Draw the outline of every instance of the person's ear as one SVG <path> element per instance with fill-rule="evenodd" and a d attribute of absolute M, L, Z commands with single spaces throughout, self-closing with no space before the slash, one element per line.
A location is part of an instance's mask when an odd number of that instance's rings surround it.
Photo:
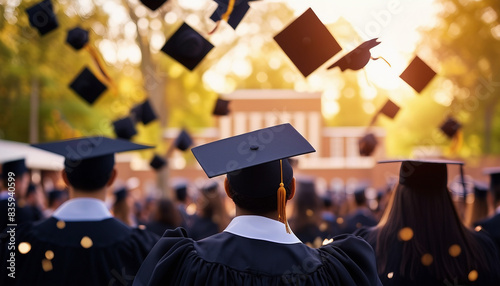
<path fill-rule="evenodd" d="M 226 194 L 229 198 L 232 198 L 230 192 L 229 193 L 230 187 L 229 182 L 226 176 L 224 183 L 224 187 Z"/>
<path fill-rule="evenodd" d="M 290 185 L 290 196 L 288 200 L 290 200 L 294 197 L 295 193 L 295 189 L 296 185 L 295 182 L 295 178 L 292 178 L 292 181 Z"/>
<path fill-rule="evenodd" d="M 63 180 L 67 187 L 71 186 L 70 185 L 67 175 L 66 171 L 63 169 L 61 172 L 61 176 Z"/>
<path fill-rule="evenodd" d="M 117 174 L 116 168 L 113 168 L 110 178 L 107 183 L 106 186 L 109 187 L 113 184 L 116 178 Z"/>

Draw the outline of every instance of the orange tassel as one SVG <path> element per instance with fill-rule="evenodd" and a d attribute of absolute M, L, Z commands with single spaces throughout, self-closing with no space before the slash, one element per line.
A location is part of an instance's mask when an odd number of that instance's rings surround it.
<path fill-rule="evenodd" d="M 217 21 L 216 24 L 215 28 L 211 31 L 210 30 L 209 35 L 213 34 L 218 28 L 220 23 L 220 21 L 228 21 L 231 14 L 233 10 L 235 2 L 235 0 L 229 0 L 228 5 L 228 7 L 225 13 L 221 16 L 221 20 Z"/>
<path fill-rule="evenodd" d="M 95 75 L 100 79 L 98 80 L 104 81 L 104 82 L 109 84 L 115 95 L 116 93 L 117 87 L 115 83 L 108 73 L 105 68 L 105 65 L 102 60 L 96 48 L 89 44 L 88 43 L 85 47 L 85 48 L 89 53 L 94 62 L 99 70 L 100 73 Z"/>
<path fill-rule="evenodd" d="M 286 189 L 284 188 L 283 177 L 282 164 L 282 160 L 280 160 L 281 181 L 280 186 L 278 189 L 277 194 L 278 221 L 279 221 L 285 224 L 286 230 L 287 233 L 291 233 L 290 229 L 287 222 L 286 213 Z"/>

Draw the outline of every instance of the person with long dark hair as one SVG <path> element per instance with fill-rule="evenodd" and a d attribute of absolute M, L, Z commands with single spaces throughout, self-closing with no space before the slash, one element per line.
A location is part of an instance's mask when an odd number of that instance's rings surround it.
<path fill-rule="evenodd" d="M 462 164 L 455 161 L 426 161 L 404 160 L 401 165 L 399 182 L 396 186 L 387 209 L 378 225 L 374 227 L 362 229 L 356 233 L 367 240 L 372 246 L 376 252 L 379 277 L 384 285 L 500 285 L 500 261 L 493 242 L 485 233 L 479 232 L 466 228 L 458 216 L 447 187 L 447 163 Z"/>

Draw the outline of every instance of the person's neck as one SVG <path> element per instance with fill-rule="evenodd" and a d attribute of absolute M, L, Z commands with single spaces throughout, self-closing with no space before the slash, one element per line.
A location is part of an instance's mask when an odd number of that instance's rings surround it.
<path fill-rule="evenodd" d="M 69 197 L 70 199 L 79 198 L 91 198 L 98 199 L 100 200 L 105 201 L 106 197 L 106 188 L 98 189 L 99 190 L 86 191 L 70 188 Z"/>
<path fill-rule="evenodd" d="M 266 213 L 262 214 L 258 214 L 236 207 L 236 211 L 235 215 L 237 216 L 248 215 L 257 215 L 269 218 L 274 220 L 278 220 L 278 212 L 276 211 Z"/>

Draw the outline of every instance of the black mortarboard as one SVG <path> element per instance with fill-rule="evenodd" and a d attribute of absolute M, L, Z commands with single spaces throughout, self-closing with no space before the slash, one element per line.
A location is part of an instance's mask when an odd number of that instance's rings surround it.
<path fill-rule="evenodd" d="M 454 136 L 461 127 L 461 124 L 451 117 L 448 117 L 443 123 L 440 127 L 440 130 L 449 138 L 453 138 Z"/>
<path fill-rule="evenodd" d="M 475 198 L 485 199 L 489 190 L 489 187 L 487 183 L 478 181 L 474 181 L 474 194 Z"/>
<path fill-rule="evenodd" d="M 405 159 L 401 160 L 387 160 L 377 162 L 379 163 L 388 163 L 401 162 L 399 178 L 399 184 L 412 188 L 416 188 L 423 191 L 427 190 L 432 191 L 438 188 L 447 188 L 448 181 L 447 172 L 447 165 L 450 164 L 458 165 L 462 166 L 464 163 L 460 161 L 444 160 L 436 159 L 438 160 L 422 159 L 420 160 Z"/>
<path fill-rule="evenodd" d="M 247 0 L 236 0 L 232 11 L 227 22 L 233 29 L 237 29 L 236 28 L 246 14 L 250 7 Z M 213 13 L 210 18 L 211 19 L 216 22 L 220 20 L 223 14 L 227 12 L 228 6 L 228 0 L 214 0 L 218 5 L 217 9 Z"/>
<path fill-rule="evenodd" d="M 181 184 L 176 184 L 174 187 L 176 199 L 180 201 L 184 201 L 186 199 L 187 195 L 187 184 L 185 183 L 179 183 Z"/>
<path fill-rule="evenodd" d="M 9 177 L 15 177 L 15 176 L 19 177 L 28 171 L 28 170 L 25 163 L 25 159 L 17 159 L 19 160 L 7 161 L 2 163 L 2 180 L 5 182 L 3 183 L 8 182 Z M 14 174 L 14 176 L 11 175 Z"/>
<path fill-rule="evenodd" d="M 26 11 L 28 14 L 30 24 L 39 31 L 40 35 L 44 35 L 57 28 L 58 26 L 58 22 L 56 16 L 53 11 L 53 7 L 50 0 L 45 0 L 26 9 Z"/>
<path fill-rule="evenodd" d="M 331 69 L 337 66 L 343 71 L 347 69 L 356 70 L 362 69 L 367 64 L 371 57 L 370 49 L 380 44 L 380 42 L 377 42 L 377 38 L 376 38 L 366 41 L 344 56 L 326 69 Z"/>
<path fill-rule="evenodd" d="M 376 138 L 373 133 L 369 133 L 358 139 L 359 153 L 362 156 L 370 156 L 373 152 L 377 146 L 378 142 Z"/>
<path fill-rule="evenodd" d="M 394 118 L 399 111 L 400 109 L 401 108 L 389 99 L 387 101 L 382 108 L 381 107 L 380 113 L 383 114 L 392 119 L 394 119 Z"/>
<path fill-rule="evenodd" d="M 214 46 L 196 31 L 184 22 L 180 27 L 167 41 L 161 50 L 183 65 L 190 70 L 194 69 Z"/>
<path fill-rule="evenodd" d="M 151 161 L 150 162 L 150 166 L 156 170 L 158 170 L 165 166 L 167 163 L 167 161 L 162 157 L 156 154 L 155 154 Z"/>
<path fill-rule="evenodd" d="M 133 136 L 137 134 L 137 131 L 135 127 L 134 123 L 130 117 L 125 117 L 120 119 L 113 122 L 114 131 L 117 137 L 123 139 L 130 140 Z"/>
<path fill-rule="evenodd" d="M 117 203 L 123 200 L 127 197 L 127 189 L 124 187 L 117 189 L 114 193 L 115 199 L 115 203 Z"/>
<path fill-rule="evenodd" d="M 194 155 L 209 178 L 229 173 L 234 174 L 244 169 L 271 162 L 278 162 L 277 172 L 279 173 L 279 160 L 316 151 L 306 139 L 288 123 L 254 131 L 244 134 L 220 140 L 196 147 L 192 149 Z M 265 176 L 260 180 L 265 181 L 267 176 Z M 254 190 L 255 194 L 260 191 Z M 277 181 L 279 186 L 279 175 Z"/>
<path fill-rule="evenodd" d="M 147 7 L 153 11 L 154 11 L 160 7 L 166 2 L 169 0 L 141 0 L 142 3 Z"/>
<path fill-rule="evenodd" d="M 306 77 L 331 58 L 342 49 L 335 39 L 316 15 L 310 7 L 300 16 L 274 37 L 274 39 L 304 76 Z"/>
<path fill-rule="evenodd" d="M 400 76 L 400 78 L 410 85 L 413 89 L 419 93 L 423 90 L 436 74 L 437 73 L 433 70 L 424 62 L 417 56 L 416 56 L 409 65 L 403 72 Z"/>
<path fill-rule="evenodd" d="M 105 85 L 97 79 L 93 73 L 86 67 L 80 72 L 80 73 L 73 81 L 70 86 L 77 94 L 90 104 L 93 104 L 102 93 L 107 89 Z"/>
<path fill-rule="evenodd" d="M 214 115 L 223 116 L 228 115 L 230 111 L 228 107 L 230 102 L 229 100 L 223 100 L 225 99 L 218 98 L 216 102 L 214 107 L 213 112 Z"/>
<path fill-rule="evenodd" d="M 179 134 L 174 143 L 175 147 L 182 151 L 186 151 L 193 143 L 193 141 L 191 137 L 187 131 L 183 129 Z"/>
<path fill-rule="evenodd" d="M 70 45 L 76 50 L 80 50 L 82 48 L 88 43 L 89 39 L 89 32 L 86 30 L 79 27 L 76 27 L 68 31 L 67 35 L 66 42 Z"/>
<path fill-rule="evenodd" d="M 132 109 L 131 113 L 133 116 L 136 122 L 140 121 L 145 125 L 153 121 L 157 118 L 157 116 L 150 103 L 148 99 L 142 103 L 137 105 Z"/>
<path fill-rule="evenodd" d="M 106 184 L 110 177 L 110 173 L 113 168 L 115 162 L 114 157 L 115 153 L 152 148 L 153 147 L 132 143 L 126 140 L 97 136 L 93 137 L 86 137 L 60 141 L 32 145 L 32 146 L 61 155 L 65 157 L 65 171 L 69 179 L 74 187 L 82 190 L 93 190 L 100 188 Z"/>
<path fill-rule="evenodd" d="M 482 171 L 486 174 L 490 176 L 490 190 L 494 190 L 500 188 L 500 167 L 488 167 L 490 168 L 486 168 Z"/>

